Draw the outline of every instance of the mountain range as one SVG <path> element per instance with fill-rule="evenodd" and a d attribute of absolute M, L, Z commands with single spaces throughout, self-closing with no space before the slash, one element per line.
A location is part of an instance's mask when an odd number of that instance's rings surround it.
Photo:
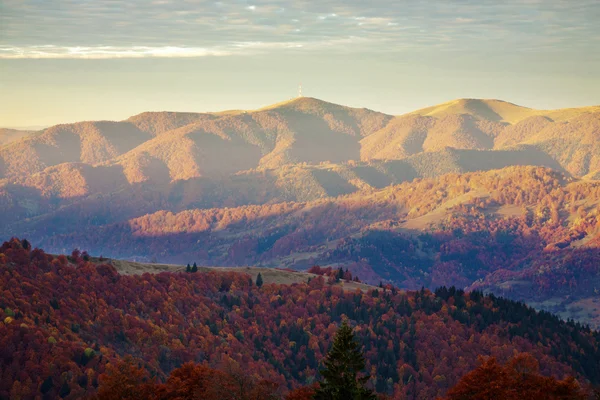
<path fill-rule="evenodd" d="M 138 260 L 235 266 L 258 265 L 307 269 L 313 264 L 347 267 L 370 283 L 384 281 L 407 288 L 453 285 L 499 293 L 593 325 L 600 324 L 600 272 L 597 267 L 600 229 L 598 218 L 600 163 L 600 106 L 555 110 L 535 110 L 499 100 L 461 99 L 397 116 L 334 104 L 305 96 L 256 110 L 206 113 L 146 112 L 122 121 L 89 121 L 55 126 L 36 132 L 0 130 L 0 233 L 6 238 L 19 235 L 52 252 L 70 252 L 75 246 L 94 254 Z"/>

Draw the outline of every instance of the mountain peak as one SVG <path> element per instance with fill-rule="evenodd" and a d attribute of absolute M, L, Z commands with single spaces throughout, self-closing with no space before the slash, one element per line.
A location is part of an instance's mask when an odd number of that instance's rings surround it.
<path fill-rule="evenodd" d="M 257 111 L 261 111 L 277 109 L 307 109 L 335 107 L 340 108 L 349 108 L 344 106 L 324 101 L 316 98 L 310 97 L 297 97 L 292 99 L 287 100 L 264 107 L 257 110 Z"/>
<path fill-rule="evenodd" d="M 409 114 L 414 114 L 439 118 L 445 117 L 449 115 L 464 114 L 470 115 L 477 119 L 508 123 L 513 124 L 538 112 L 532 109 L 501 100 L 492 99 L 460 98 L 445 103 L 415 111 Z"/>

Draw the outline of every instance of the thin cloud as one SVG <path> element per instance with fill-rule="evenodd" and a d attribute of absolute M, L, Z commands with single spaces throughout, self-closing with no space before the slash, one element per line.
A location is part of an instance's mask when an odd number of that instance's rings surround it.
<path fill-rule="evenodd" d="M 471 23 L 476 21 L 477 20 L 473 18 L 469 18 L 457 17 L 455 20 L 455 22 L 460 23 Z"/>
<path fill-rule="evenodd" d="M 218 49 L 194 48 L 178 47 L 174 46 L 156 47 L 139 46 L 125 47 L 103 46 L 56 46 L 49 45 L 45 46 L 11 47 L 0 47 L 0 59 L 22 59 L 26 58 L 37 59 L 99 59 L 122 58 L 146 58 L 150 57 L 165 58 L 182 58 L 232 55 L 230 51 Z"/>
<path fill-rule="evenodd" d="M 248 42 L 235 42 L 224 46 L 212 48 L 203 48 L 168 46 L 158 47 L 138 46 L 126 47 L 104 46 L 57 46 L 51 45 L 18 47 L 10 46 L 0 47 L 0 59 L 100 59 L 123 58 L 182 58 L 205 57 L 219 57 L 235 55 L 244 55 L 259 54 L 274 50 L 292 50 L 296 49 L 313 50 L 344 45 L 365 43 L 365 39 L 354 37 L 350 37 L 314 42 L 262 42 L 258 41 Z"/>

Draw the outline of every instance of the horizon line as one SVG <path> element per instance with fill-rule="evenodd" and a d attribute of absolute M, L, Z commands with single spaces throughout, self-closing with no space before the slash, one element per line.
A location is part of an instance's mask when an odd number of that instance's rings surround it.
<path fill-rule="evenodd" d="M 458 97 L 450 100 L 423 107 L 417 108 L 411 111 L 398 114 L 394 113 L 391 114 L 367 107 L 363 106 L 349 106 L 339 103 L 335 103 L 315 97 L 309 96 L 302 96 L 300 97 L 294 97 L 281 101 L 254 108 L 245 109 L 235 108 L 212 111 L 157 110 L 146 110 L 135 113 L 123 119 L 106 119 L 102 118 L 94 119 L 86 119 L 67 122 L 62 122 L 44 125 L 24 125 L 0 126 L 0 129 L 7 129 L 29 131 L 42 131 L 54 126 L 64 125 L 87 122 L 121 122 L 126 121 L 131 118 L 146 113 L 178 113 L 205 114 L 214 115 L 232 113 L 253 113 L 281 107 L 292 102 L 304 99 L 309 99 L 342 107 L 356 109 L 365 109 L 394 117 L 399 117 L 411 114 L 428 108 L 432 108 L 460 101 L 494 101 L 509 104 L 521 108 L 538 111 L 551 111 L 587 108 L 600 107 L 600 103 L 578 106 L 573 106 L 549 109 L 536 108 L 525 106 L 505 100 L 494 98 Z"/>

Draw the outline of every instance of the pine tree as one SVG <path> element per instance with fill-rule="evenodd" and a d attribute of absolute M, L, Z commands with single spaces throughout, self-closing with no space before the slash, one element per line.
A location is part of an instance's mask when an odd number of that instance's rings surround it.
<path fill-rule="evenodd" d="M 260 272 L 257 276 L 256 281 L 256 286 L 260 288 L 261 286 L 262 288 L 263 283 L 263 279 L 261 274 Z"/>
<path fill-rule="evenodd" d="M 187 273 L 191 272 L 191 267 L 189 263 L 188 263 L 186 267 L 186 272 L 189 272 Z"/>
<path fill-rule="evenodd" d="M 195 273 L 196 271 L 197 273 L 198 269 L 196 262 L 194 262 L 192 268 L 191 267 L 191 272 Z"/>
<path fill-rule="evenodd" d="M 326 357 L 324 363 L 325 369 L 320 371 L 323 378 L 314 396 L 314 400 L 375 400 L 376 398 L 373 392 L 364 386 L 370 376 L 357 377 L 358 373 L 365 369 L 365 360 L 359 348 L 359 344 L 355 341 L 353 332 L 346 320 L 344 320 L 336 335 L 333 345 Z"/>

